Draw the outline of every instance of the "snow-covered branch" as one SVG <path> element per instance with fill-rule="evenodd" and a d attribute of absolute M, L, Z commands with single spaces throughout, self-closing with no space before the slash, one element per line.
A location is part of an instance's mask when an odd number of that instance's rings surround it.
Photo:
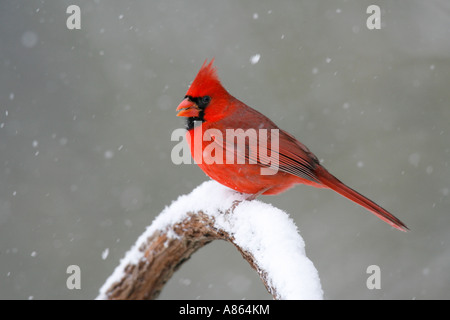
<path fill-rule="evenodd" d="M 206 181 L 189 194 L 181 196 L 168 207 L 163 210 L 137 241 L 102 287 L 98 299 L 156 299 L 164 285 L 178 268 L 197 250 L 213 240 L 220 239 L 231 242 L 258 273 L 270 294 L 276 299 L 322 299 L 322 291 L 319 276 L 313 264 L 305 255 L 304 243 L 294 223 L 286 213 L 270 205 L 257 200 L 245 201 L 242 195 L 213 181 Z"/>

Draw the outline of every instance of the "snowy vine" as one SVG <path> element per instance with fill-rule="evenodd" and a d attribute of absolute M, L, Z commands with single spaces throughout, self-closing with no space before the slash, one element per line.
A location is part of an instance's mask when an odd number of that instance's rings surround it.
<path fill-rule="evenodd" d="M 220 239 L 232 243 L 242 255 L 258 273 L 265 286 L 274 299 L 322 299 L 323 295 L 317 270 L 305 254 L 304 242 L 291 218 L 284 212 L 270 205 L 257 200 L 245 201 L 243 196 L 213 181 L 209 181 L 202 184 L 187 195 L 181 196 L 168 207 L 163 210 L 137 241 L 102 287 L 97 299 L 155 299 L 176 270 L 197 250 L 214 240 Z"/>

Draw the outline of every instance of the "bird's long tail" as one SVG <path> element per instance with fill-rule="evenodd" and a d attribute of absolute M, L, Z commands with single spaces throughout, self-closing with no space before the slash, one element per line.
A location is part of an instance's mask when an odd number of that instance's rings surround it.
<path fill-rule="evenodd" d="M 315 173 L 318 179 L 322 184 L 365 208 L 374 214 L 379 218 L 394 227 L 402 231 L 407 231 L 409 230 L 405 224 L 393 215 L 369 199 L 347 186 L 331 174 L 322 166 L 318 166 L 315 171 Z"/>

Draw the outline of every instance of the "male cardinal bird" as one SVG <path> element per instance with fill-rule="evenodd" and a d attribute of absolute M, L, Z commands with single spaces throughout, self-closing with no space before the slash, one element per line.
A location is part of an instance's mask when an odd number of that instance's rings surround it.
<path fill-rule="evenodd" d="M 343 183 L 331 174 L 319 163 L 318 158 L 292 135 L 280 129 L 270 119 L 245 104 L 228 93 L 219 80 L 213 61 L 209 62 L 205 61 L 188 90 L 184 99 L 177 108 L 177 116 L 187 117 L 187 138 L 194 160 L 209 177 L 230 188 L 249 195 L 247 199 L 253 199 L 262 194 L 267 195 L 274 195 L 285 191 L 296 184 L 305 184 L 320 188 L 329 188 L 367 209 L 381 219 L 399 230 L 408 231 L 407 226 L 389 212 Z M 237 145 L 239 141 L 238 135 L 226 140 L 228 132 L 237 132 L 244 133 L 244 139 L 240 139 L 241 145 Z M 252 145 L 257 143 L 259 138 L 264 138 L 260 144 L 267 148 L 267 152 L 261 152 Z M 276 160 L 269 164 L 270 154 Z M 261 137 L 255 137 L 254 132 L 259 132 Z M 268 170 L 263 175 L 262 167 Z"/>

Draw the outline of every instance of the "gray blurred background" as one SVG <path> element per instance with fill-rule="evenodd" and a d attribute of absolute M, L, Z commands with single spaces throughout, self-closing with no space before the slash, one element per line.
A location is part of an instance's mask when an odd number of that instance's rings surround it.
<path fill-rule="evenodd" d="M 450 3 L 446 1 L 199 1 L 1 1 L 0 6 L 0 299 L 92 299 L 131 245 L 164 207 L 208 178 L 196 165 L 174 165 L 171 161 L 171 132 L 185 124 L 174 112 L 204 60 L 214 57 L 223 84 L 232 94 L 262 112 L 309 147 L 337 177 L 394 213 L 410 227 L 411 233 L 399 232 L 348 200 L 330 191 L 300 186 L 276 197 L 260 197 L 292 215 L 306 243 L 306 253 L 318 269 L 326 299 L 450 299 Z M 217 241 L 200 250 L 168 282 L 159 299 L 271 299 L 256 274 L 229 243 Z M 73 3 L 81 7 L 81 30 L 66 29 L 66 8 Z M 381 6 L 381 30 L 367 30 L 367 8 L 371 3 Z M 73 263 L 81 267 L 81 290 L 68 290 L 66 268 Z M 381 268 L 381 290 L 367 290 L 367 266 L 375 264 Z"/>

